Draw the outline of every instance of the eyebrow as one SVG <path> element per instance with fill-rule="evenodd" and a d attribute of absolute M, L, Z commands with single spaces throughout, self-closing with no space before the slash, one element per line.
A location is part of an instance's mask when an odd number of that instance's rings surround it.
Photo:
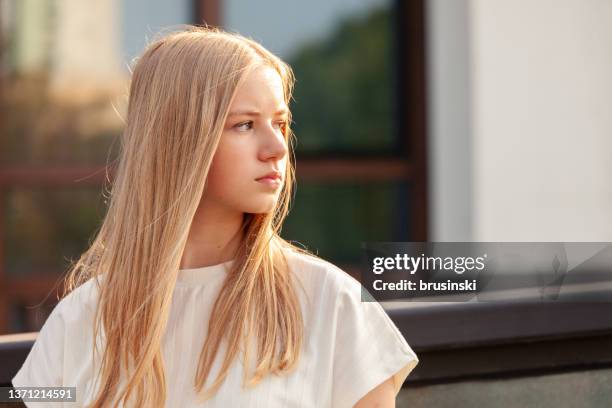
<path fill-rule="evenodd" d="M 230 112 L 228 116 L 258 116 L 261 114 L 259 111 L 253 110 L 242 110 L 238 111 Z M 287 108 L 282 108 L 275 112 L 274 115 L 288 115 L 289 112 Z"/>

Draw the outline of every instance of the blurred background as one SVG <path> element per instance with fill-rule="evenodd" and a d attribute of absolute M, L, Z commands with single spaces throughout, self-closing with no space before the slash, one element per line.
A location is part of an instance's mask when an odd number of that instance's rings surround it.
<path fill-rule="evenodd" d="M 283 236 L 354 272 L 360 260 L 360 241 L 402 241 L 426 238 L 425 149 L 422 37 L 406 40 L 405 18 L 398 18 L 398 5 L 389 0 L 296 2 L 289 10 L 281 1 L 166 1 L 100 0 L 94 5 L 75 0 L 3 0 L 2 5 L 2 84 L 0 170 L 0 231 L 3 290 L 0 294 L 0 333 L 38 330 L 55 299 L 53 295 L 39 308 L 26 307 L 41 301 L 68 266 L 88 245 L 105 213 L 106 204 L 102 185 L 106 176 L 104 165 L 116 158 L 126 109 L 130 64 L 158 31 L 179 28 L 179 24 L 205 22 L 253 37 L 291 64 L 297 78 L 293 105 L 297 150 L 298 188 L 292 211 L 283 229 Z M 410 40 L 415 47 L 405 51 Z M 406 17 L 417 22 L 417 15 Z"/>
<path fill-rule="evenodd" d="M 38 331 L 56 301 L 54 286 L 68 266 L 87 246 L 105 214 L 105 164 L 116 156 L 127 99 L 130 63 L 157 32 L 178 24 L 207 22 L 254 38 L 293 66 L 297 79 L 293 105 L 298 184 L 294 206 L 281 234 L 356 275 L 364 241 L 612 241 L 612 117 L 608 112 L 612 102 L 612 0 L 314 0 L 307 2 L 224 0 L 0 0 L 0 334 Z M 604 406 L 612 397 L 612 390 L 592 387 L 612 381 L 610 370 L 588 371 L 610 365 L 611 336 L 587 337 L 592 343 L 576 343 L 576 335 L 611 333 L 612 315 L 600 305 L 582 305 L 565 310 L 527 307 L 483 313 L 458 304 L 410 318 L 398 310 L 388 312 L 423 359 L 412 377 L 419 387 L 399 401 L 397 406 L 475 406 L 505 395 L 503 406 L 534 406 L 538 397 L 558 406 Z M 514 372 L 513 379 L 487 384 L 464 381 Z M 599 352 L 586 358 L 577 352 L 586 349 Z M 527 369 L 538 374 L 517 381 Z M 409 324 L 422 324 L 417 334 Z M 523 391 L 527 383 L 539 388 Z M 547 353 L 558 360 L 541 359 Z M 551 370 L 564 374 L 544 375 Z"/>

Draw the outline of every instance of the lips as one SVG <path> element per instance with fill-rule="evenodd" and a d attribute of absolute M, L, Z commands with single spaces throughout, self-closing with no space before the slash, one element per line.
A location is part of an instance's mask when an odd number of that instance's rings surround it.
<path fill-rule="evenodd" d="M 260 181 L 266 179 L 272 180 L 276 180 L 280 181 L 282 178 L 280 172 L 273 171 L 261 177 L 256 179 L 256 181 Z"/>

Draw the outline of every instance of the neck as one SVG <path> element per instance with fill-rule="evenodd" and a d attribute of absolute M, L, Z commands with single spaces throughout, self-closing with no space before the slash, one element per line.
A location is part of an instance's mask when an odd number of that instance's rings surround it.
<path fill-rule="evenodd" d="M 243 241 L 243 235 L 242 226 L 245 213 L 233 212 L 212 207 L 204 208 L 200 206 L 193 219 L 185 248 L 181 260 L 180 269 L 188 269 L 214 265 L 232 260 Z"/>

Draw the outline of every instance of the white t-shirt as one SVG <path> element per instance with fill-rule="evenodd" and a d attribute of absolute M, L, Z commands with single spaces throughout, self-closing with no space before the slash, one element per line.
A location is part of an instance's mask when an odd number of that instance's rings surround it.
<path fill-rule="evenodd" d="M 227 269 L 233 261 L 206 267 L 180 270 L 166 332 L 163 339 L 163 354 L 168 389 L 166 407 L 317 407 L 349 408 L 371 390 L 393 375 L 397 394 L 405 379 L 417 364 L 418 358 L 379 303 L 361 301 L 361 283 L 331 263 L 300 254 L 290 253 L 288 257 L 290 268 L 303 284 L 310 301 L 306 300 L 299 285 L 296 291 L 300 299 L 305 326 L 302 353 L 296 370 L 287 376 L 268 375 L 254 388 L 242 390 L 242 359 L 235 359 L 223 384 L 212 399 L 197 406 L 193 384 L 198 360 L 207 332 L 208 318 Z M 95 309 L 97 289 L 94 280 L 90 279 L 61 300 L 47 319 L 22 367 L 12 380 L 13 386 L 76 386 L 77 403 L 27 403 L 26 406 L 80 406 L 91 401 L 94 368 L 92 359 L 93 315 Z M 206 389 L 216 377 L 226 349 L 222 347 L 206 383 Z"/>

